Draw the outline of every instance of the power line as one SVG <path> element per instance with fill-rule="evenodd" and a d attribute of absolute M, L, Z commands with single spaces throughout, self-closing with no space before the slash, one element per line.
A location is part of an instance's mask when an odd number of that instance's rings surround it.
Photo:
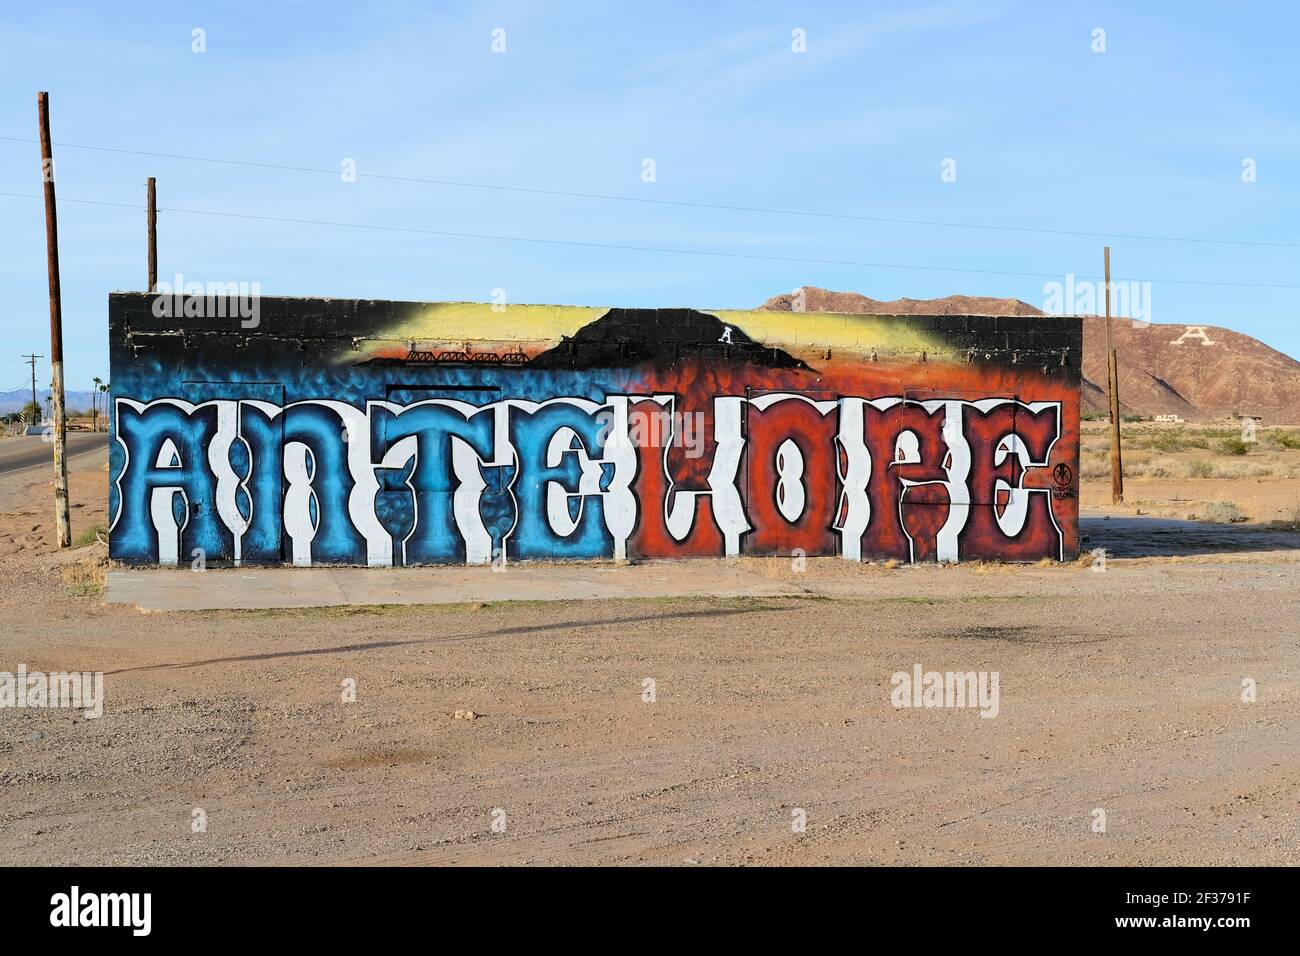
<path fill-rule="evenodd" d="M 661 199 L 614 194 L 571 191 L 546 188 L 358 172 L 355 177 L 382 181 L 508 192 L 565 198 L 812 218 L 882 224 L 993 231 L 1097 239 L 1173 242 L 1275 248 L 1300 248 L 1300 242 L 1268 241 L 1128 233 L 1100 232 L 1008 225 L 882 217 L 774 207 Z M 341 170 L 333 169 L 137 150 L 97 145 L 57 143 L 58 147 L 240 167 L 339 176 Z M 30 143 L 35 141 L 18 137 L 0 136 L 3 141 Z"/>
<path fill-rule="evenodd" d="M 715 250 L 702 250 L 516 236 L 469 233 L 372 224 L 246 214 L 221 211 L 161 207 L 157 211 L 284 224 L 304 225 L 423 235 L 445 238 L 508 242 L 666 254 L 805 264 L 916 271 L 928 271 L 1024 278 L 1060 279 L 1064 273 L 1022 272 L 908 264 L 766 255 Z M 1300 290 L 1300 285 L 1286 284 L 1214 282 L 1200 280 L 1140 278 L 1127 280 L 1160 284 L 1241 288 Z M 145 208 L 139 204 L 60 197 L 58 201 L 140 210 Z M 36 195 L 0 192 L 2 197 L 40 199 Z M 1098 276 L 1077 275 L 1076 278 L 1100 281 Z"/>

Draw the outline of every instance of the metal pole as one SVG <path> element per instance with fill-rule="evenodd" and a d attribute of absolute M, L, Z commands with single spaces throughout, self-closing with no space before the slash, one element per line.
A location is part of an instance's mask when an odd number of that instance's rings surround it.
<path fill-rule="evenodd" d="M 1118 389 L 1117 357 L 1115 348 L 1111 310 L 1110 255 L 1108 246 L 1104 248 L 1105 286 L 1105 306 L 1106 338 L 1108 361 L 1108 378 L 1111 430 L 1110 467 L 1112 482 L 1112 503 L 1117 504 L 1123 503 L 1123 481 L 1120 432 L 1120 407 Z"/>
<path fill-rule="evenodd" d="M 50 130 L 48 92 L 39 92 L 38 97 L 38 112 L 46 220 L 48 273 L 49 277 L 53 415 L 54 423 L 55 503 L 57 534 L 60 548 L 69 548 L 72 544 L 66 456 L 66 419 L 61 311 L 61 295 L 59 271 L 55 181 Z"/>
<path fill-rule="evenodd" d="M 149 177 L 147 183 L 147 222 L 148 244 L 148 291 L 152 293 L 156 292 L 157 284 L 157 238 L 156 181 L 155 177 Z"/>

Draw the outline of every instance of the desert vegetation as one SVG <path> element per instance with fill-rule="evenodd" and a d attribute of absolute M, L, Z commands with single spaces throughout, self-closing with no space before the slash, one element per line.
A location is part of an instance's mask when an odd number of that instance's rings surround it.
<path fill-rule="evenodd" d="M 1252 478 L 1300 478 L 1300 427 L 1257 427 L 1254 436 L 1244 435 L 1240 425 L 1221 425 L 1129 423 L 1122 430 L 1123 467 L 1126 478 L 1219 479 Z M 1101 480 L 1109 478 L 1109 430 L 1105 421 L 1084 422 L 1081 446 L 1081 472 L 1084 480 Z"/>
<path fill-rule="evenodd" d="M 1300 529 L 1300 426 L 1255 426 L 1253 436 L 1236 421 L 1226 420 L 1210 423 L 1127 423 L 1122 429 L 1125 504 L 1120 508 L 1132 513 L 1231 524 L 1247 521 L 1281 528 Z M 1110 508 L 1109 425 L 1105 420 L 1083 422 L 1081 440 L 1082 504 L 1091 507 Z"/>

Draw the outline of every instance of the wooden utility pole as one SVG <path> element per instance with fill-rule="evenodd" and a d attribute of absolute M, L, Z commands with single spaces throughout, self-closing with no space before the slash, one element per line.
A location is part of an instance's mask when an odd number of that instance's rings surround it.
<path fill-rule="evenodd" d="M 1108 245 L 1104 248 L 1105 288 L 1105 313 L 1111 431 L 1110 468 L 1112 483 L 1112 500 L 1114 504 L 1123 503 L 1123 481 L 1120 432 L 1120 407 L 1118 389 L 1117 357 L 1115 348 L 1111 310 L 1110 255 Z"/>
<path fill-rule="evenodd" d="M 39 415 L 40 407 L 37 401 L 35 364 L 37 359 L 44 357 L 43 355 L 29 354 L 23 356 L 31 367 L 32 403 L 36 410 L 36 414 Z M 36 425 L 36 422 L 31 423 Z"/>
<path fill-rule="evenodd" d="M 55 483 L 55 506 L 59 548 L 68 548 L 72 545 L 66 455 L 66 421 L 60 287 L 54 166 L 50 130 L 48 92 L 39 92 L 38 97 L 38 112 L 47 237 L 47 252 L 50 298 L 50 312 Z"/>
<path fill-rule="evenodd" d="M 148 290 L 151 294 L 156 292 L 157 284 L 157 238 L 156 181 L 155 177 L 149 177 L 147 183 L 147 223 L 148 245 Z"/>
<path fill-rule="evenodd" d="M 98 395 L 101 391 L 100 387 L 102 380 L 96 375 L 92 380 L 92 405 L 93 413 L 92 430 L 98 433 L 98 416 L 99 412 Z M 106 402 L 104 412 L 106 417 Z"/>

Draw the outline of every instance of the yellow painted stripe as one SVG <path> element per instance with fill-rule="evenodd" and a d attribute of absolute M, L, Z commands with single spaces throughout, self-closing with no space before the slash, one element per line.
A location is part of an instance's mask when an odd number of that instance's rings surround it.
<path fill-rule="evenodd" d="M 791 312 L 701 309 L 725 323 L 736 326 L 757 343 L 794 352 L 824 349 L 907 354 L 925 351 L 935 355 L 948 351 L 940 334 L 920 329 L 906 316 L 883 316 L 819 312 Z M 488 303 L 461 303 L 447 302 L 413 306 L 411 313 L 387 328 L 381 338 L 395 342 L 436 343 L 481 342 L 558 344 L 562 337 L 572 335 L 607 312 L 609 307 L 530 305 L 493 306 Z"/>

